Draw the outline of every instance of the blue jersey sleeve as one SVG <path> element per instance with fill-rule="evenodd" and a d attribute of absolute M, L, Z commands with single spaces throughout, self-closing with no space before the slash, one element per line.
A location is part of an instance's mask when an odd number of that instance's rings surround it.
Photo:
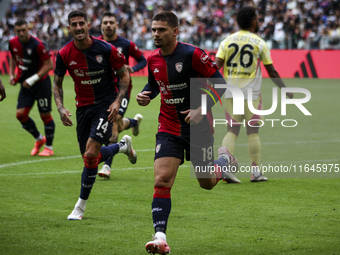
<path fill-rule="evenodd" d="M 136 59 L 137 63 L 132 69 L 135 71 L 133 72 L 136 72 L 144 68 L 147 64 L 147 62 L 144 56 L 142 56 L 144 55 L 140 56 L 140 58 Z"/>
<path fill-rule="evenodd" d="M 152 74 L 151 70 L 149 68 L 148 72 L 149 70 L 148 82 L 143 89 L 142 92 L 145 91 L 150 91 L 152 92 L 149 96 L 150 99 L 152 99 L 156 97 L 159 93 L 159 87 L 153 75 Z"/>
<path fill-rule="evenodd" d="M 59 77 L 63 77 L 66 73 L 67 68 L 61 56 L 60 55 L 59 51 L 56 58 L 56 66 L 54 71 L 55 75 L 57 75 Z"/>

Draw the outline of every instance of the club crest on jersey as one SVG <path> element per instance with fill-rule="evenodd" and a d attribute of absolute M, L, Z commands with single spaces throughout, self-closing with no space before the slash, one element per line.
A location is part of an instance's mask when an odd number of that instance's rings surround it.
<path fill-rule="evenodd" d="M 155 152 L 158 153 L 160 151 L 161 145 L 162 144 L 158 144 L 156 147 Z"/>
<path fill-rule="evenodd" d="M 27 52 L 30 56 L 32 52 L 32 50 L 31 49 L 27 49 Z"/>
<path fill-rule="evenodd" d="M 102 55 L 98 55 L 95 57 L 98 63 L 102 63 L 103 59 L 103 56 Z"/>
<path fill-rule="evenodd" d="M 179 62 L 175 64 L 175 67 L 176 71 L 180 73 L 182 71 L 183 67 L 183 63 L 181 62 Z"/>
<path fill-rule="evenodd" d="M 123 58 L 123 55 L 121 51 L 117 51 L 117 55 L 119 58 Z"/>
<path fill-rule="evenodd" d="M 200 58 L 202 63 L 204 63 L 204 64 L 208 62 L 209 58 L 207 54 L 203 53 L 202 54 Z"/>

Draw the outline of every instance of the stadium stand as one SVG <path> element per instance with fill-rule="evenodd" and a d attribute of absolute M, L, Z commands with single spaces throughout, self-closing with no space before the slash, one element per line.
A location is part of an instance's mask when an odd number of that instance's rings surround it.
<path fill-rule="evenodd" d="M 85 9 L 88 13 L 91 20 L 92 27 L 90 31 L 91 35 L 96 36 L 100 35 L 100 17 L 104 12 L 109 10 L 117 14 L 119 22 L 119 34 L 133 41 L 142 49 L 153 49 L 153 41 L 151 37 L 150 21 L 154 14 L 162 10 L 169 10 L 175 12 L 180 19 L 180 26 L 179 41 L 187 42 L 205 49 L 217 49 L 221 40 L 238 29 L 235 20 L 237 9 L 247 5 L 255 5 L 258 9 L 258 13 L 260 24 L 260 36 L 266 41 L 270 48 L 277 49 L 340 49 L 340 0 L 256 0 L 252 1 L 246 0 L 173 0 L 169 1 L 161 0 L 131 0 L 102 1 L 78 0 L 12 0 L 9 8 L 1 20 L 0 25 L 1 50 L 7 50 L 8 41 L 14 36 L 13 25 L 18 18 L 24 18 L 30 23 L 31 33 L 44 41 L 50 50 L 54 50 L 59 48 L 70 39 L 67 29 L 67 14 L 74 9 Z"/>

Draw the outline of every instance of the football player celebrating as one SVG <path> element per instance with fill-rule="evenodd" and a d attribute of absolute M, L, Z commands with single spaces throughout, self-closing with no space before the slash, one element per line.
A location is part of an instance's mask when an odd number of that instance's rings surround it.
<path fill-rule="evenodd" d="M 97 175 L 99 163 L 108 159 L 118 153 L 125 153 L 132 164 L 136 164 L 137 156 L 131 145 L 131 138 L 126 134 L 119 143 L 111 145 L 107 147 L 102 145 L 106 143 L 111 136 L 112 128 L 112 122 L 116 119 L 120 105 L 128 89 L 130 78 L 129 74 L 125 67 L 125 57 L 114 46 L 103 41 L 89 36 L 89 29 L 91 25 L 88 21 L 87 14 L 79 10 L 71 12 L 68 16 L 68 30 L 73 35 L 73 40 L 65 45 L 58 53 L 56 61 L 55 76 L 53 86 L 53 91 L 55 100 L 62 122 L 66 126 L 72 126 L 73 124 L 70 118 L 71 114 L 64 106 L 63 101 L 63 92 L 62 85 L 64 76 L 68 70 L 75 84 L 77 114 L 77 133 L 80 152 L 83 157 L 84 166 L 81 181 L 81 189 L 79 198 L 72 212 L 68 217 L 68 220 L 82 220 L 86 205 Z M 117 80 L 114 74 L 113 69 L 120 78 L 119 91 L 117 88 Z"/>
<path fill-rule="evenodd" d="M 101 22 L 101 28 L 103 35 L 97 38 L 107 41 L 116 47 L 118 51 L 122 52 L 124 54 L 126 61 L 125 68 L 131 73 L 137 72 L 145 67 L 147 63 L 145 58 L 143 54 L 133 42 L 122 37 L 117 34 L 118 22 L 115 14 L 110 12 L 104 12 Z M 109 144 L 117 143 L 118 139 L 118 134 L 125 130 L 131 128 L 134 136 L 137 136 L 139 133 L 139 127 L 143 117 L 141 114 L 136 114 L 133 119 L 129 118 L 123 118 L 128 106 L 130 100 L 130 96 L 132 87 L 132 83 L 130 79 L 129 87 L 125 96 L 122 101 L 117 117 L 113 123 L 112 128 L 112 135 L 109 141 Z M 98 173 L 99 176 L 109 179 L 111 174 L 111 166 L 113 157 L 111 157 L 107 160 L 106 160 L 102 168 Z M 130 56 L 134 58 L 138 63 L 134 66 L 132 68 L 129 64 L 129 58 Z"/>
<path fill-rule="evenodd" d="M 35 145 L 31 152 L 31 155 L 50 156 L 54 154 L 52 146 L 55 130 L 55 124 L 51 114 L 51 101 L 52 96 L 51 89 L 51 81 L 48 72 L 53 69 L 53 64 L 50 53 L 41 41 L 29 34 L 28 23 L 24 20 L 19 20 L 15 22 L 14 31 L 18 35 L 9 41 L 9 48 L 11 53 L 10 64 L 10 84 L 15 85 L 20 81 L 21 87 L 18 98 L 16 116 L 23 128 L 31 134 L 36 140 Z M 29 116 L 30 111 L 35 101 L 37 101 L 39 113 L 45 127 L 45 137 L 39 132 L 34 121 Z M 45 143 L 46 145 L 44 149 L 40 154 L 39 151 Z M 17 65 L 18 73 L 15 78 L 15 69 Z"/>
<path fill-rule="evenodd" d="M 146 244 L 145 249 L 150 253 L 169 254 L 170 249 L 166 241 L 166 230 L 171 207 L 171 188 L 174 182 L 179 167 L 184 161 L 184 157 L 192 162 L 195 168 L 200 167 L 213 166 L 217 169 L 226 167 L 230 165 L 237 169 L 238 163 L 225 146 L 218 149 L 219 158 L 214 160 L 212 128 L 209 121 L 212 116 L 209 109 L 208 117 L 201 114 L 201 107 L 190 109 L 190 94 L 194 88 L 189 88 L 195 85 L 190 83 L 191 78 L 203 77 L 219 79 L 220 83 L 225 83 L 215 63 L 211 61 L 204 51 L 194 46 L 177 41 L 178 31 L 178 17 L 172 12 L 164 11 L 155 15 L 152 20 L 152 33 L 155 45 L 158 49 L 153 52 L 148 58 L 148 83 L 144 88 L 142 92 L 137 95 L 137 101 L 141 106 L 145 106 L 160 93 L 161 97 L 161 103 L 158 132 L 156 136 L 156 145 L 154 165 L 154 189 L 152 207 L 153 224 L 155 231 L 154 239 Z M 231 173 L 219 171 L 207 171 L 203 172 L 195 172 L 197 180 L 202 188 L 210 190 L 222 179 L 228 180 L 233 177 Z"/>

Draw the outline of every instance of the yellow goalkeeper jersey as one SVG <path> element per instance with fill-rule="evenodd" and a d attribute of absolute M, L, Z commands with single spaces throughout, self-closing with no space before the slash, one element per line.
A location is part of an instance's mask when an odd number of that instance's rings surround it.
<path fill-rule="evenodd" d="M 229 36 L 221 42 L 216 56 L 224 61 L 223 72 L 227 83 L 237 86 L 242 90 L 247 100 L 247 88 L 251 87 L 253 91 L 253 100 L 257 99 L 261 91 L 262 77 L 260 62 L 262 61 L 264 65 L 272 64 L 272 62 L 269 49 L 266 44 L 265 41 L 255 34 L 249 31 L 241 30 Z M 225 98 L 233 98 L 231 93 L 228 89 L 225 94 Z"/>

